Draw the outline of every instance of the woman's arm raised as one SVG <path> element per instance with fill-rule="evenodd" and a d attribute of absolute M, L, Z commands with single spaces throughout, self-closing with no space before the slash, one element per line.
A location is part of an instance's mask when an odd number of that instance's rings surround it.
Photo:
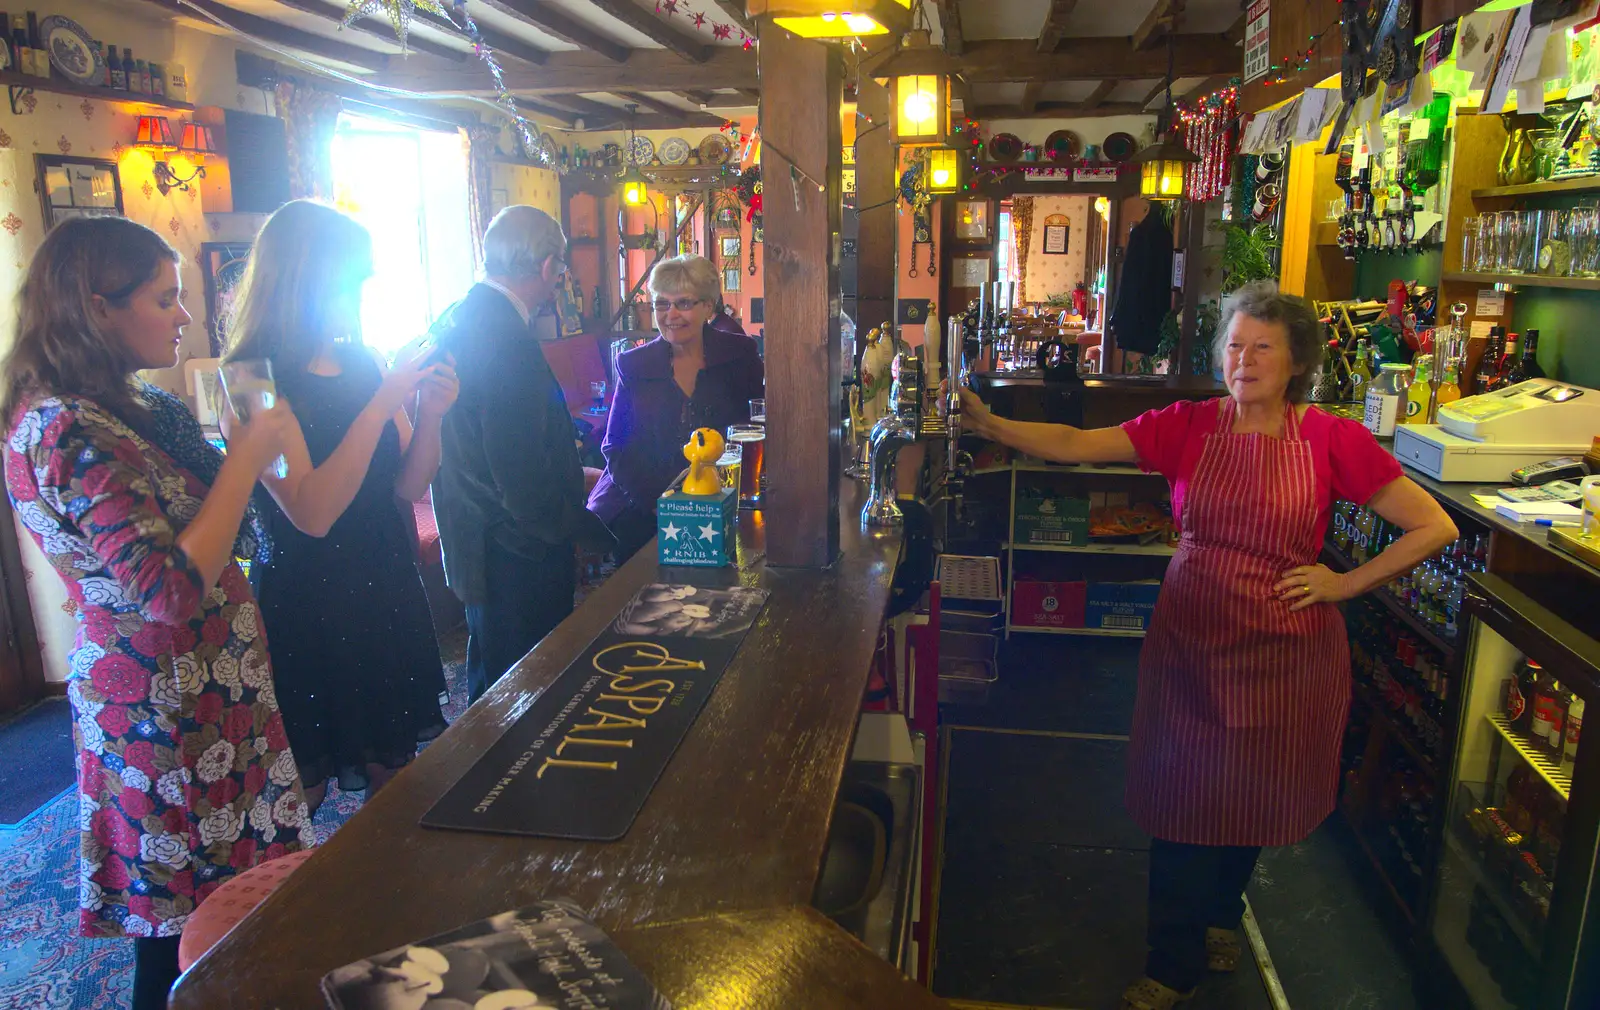
<path fill-rule="evenodd" d="M 1016 421 L 995 416 L 974 392 L 964 389 L 961 393 L 963 423 L 968 430 L 1038 458 L 1061 463 L 1103 463 L 1136 462 L 1134 444 L 1122 427 L 1083 429 L 1057 424 Z"/>

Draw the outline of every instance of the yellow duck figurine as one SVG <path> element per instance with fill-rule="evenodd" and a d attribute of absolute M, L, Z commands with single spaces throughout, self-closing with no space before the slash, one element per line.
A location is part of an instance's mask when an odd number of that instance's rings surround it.
<path fill-rule="evenodd" d="M 696 430 L 683 448 L 683 454 L 690 464 L 689 471 L 682 484 L 682 493 L 693 496 L 710 496 L 718 494 L 722 488 L 716 469 L 716 461 L 722 456 L 724 449 L 724 439 L 715 429 L 701 428 Z"/>

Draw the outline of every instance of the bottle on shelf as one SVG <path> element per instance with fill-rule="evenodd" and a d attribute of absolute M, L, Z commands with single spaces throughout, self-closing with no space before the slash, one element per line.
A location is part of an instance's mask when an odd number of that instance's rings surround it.
<path fill-rule="evenodd" d="M 94 49 L 100 60 L 102 68 L 102 74 L 100 82 L 100 87 L 111 87 L 110 63 L 106 48 L 102 41 L 94 41 Z"/>
<path fill-rule="evenodd" d="M 1510 373 L 1512 364 L 1518 359 L 1519 334 L 1513 332 L 1507 335 L 1503 349 L 1496 367 L 1495 375 L 1491 383 L 1491 388 L 1486 391 L 1492 392 L 1506 388 L 1510 383 Z"/>
<path fill-rule="evenodd" d="M 143 59 L 137 59 L 136 64 L 139 81 L 139 92 L 145 94 L 153 94 L 152 81 L 148 63 Z"/>
<path fill-rule="evenodd" d="M 1505 331 L 1499 326 L 1492 326 L 1474 373 L 1474 394 L 1481 394 L 1492 391 L 1494 381 L 1498 373 L 1500 362 L 1505 352 Z"/>
<path fill-rule="evenodd" d="M 40 77 L 48 77 L 52 74 L 48 51 L 44 49 L 40 37 L 38 15 L 33 11 L 27 11 L 25 23 L 27 43 L 30 49 L 31 65 L 25 64 L 24 71 Z"/>
<path fill-rule="evenodd" d="M 20 72 L 20 56 L 16 49 L 11 32 L 12 21 L 8 12 L 0 11 L 0 68 Z"/>
<path fill-rule="evenodd" d="M 154 96 L 160 98 L 166 97 L 166 75 L 163 65 L 152 61 L 148 64 L 151 84 L 150 93 Z"/>
<path fill-rule="evenodd" d="M 1541 749 L 1547 748 L 1549 738 L 1560 725 L 1559 699 L 1560 687 L 1559 682 L 1541 670 L 1536 681 L 1529 731 L 1532 742 Z M 1529 666 L 1537 666 L 1530 659 Z"/>
<path fill-rule="evenodd" d="M 1415 360 L 1413 377 L 1407 392 L 1404 417 L 1401 423 L 1412 424 L 1427 424 L 1431 392 L 1431 362 L 1428 356 L 1419 354 Z"/>
<path fill-rule="evenodd" d="M 1544 377 L 1545 373 L 1538 363 L 1536 353 L 1540 330 L 1529 328 L 1522 342 L 1521 353 L 1511 365 L 1508 374 L 1508 384 L 1512 385 L 1532 379 Z"/>
<path fill-rule="evenodd" d="M 136 93 L 142 93 L 142 79 L 138 69 L 138 65 L 132 54 L 131 47 L 125 47 L 123 51 L 123 62 L 124 70 L 127 80 L 127 90 Z"/>
<path fill-rule="evenodd" d="M 11 42 L 14 53 L 13 65 L 19 73 L 33 75 L 33 57 L 28 35 L 26 18 L 22 15 L 14 15 L 10 23 Z"/>
<path fill-rule="evenodd" d="M 1563 743 L 1562 765 L 1564 770 L 1570 773 L 1575 763 L 1582 727 L 1585 705 L 1584 699 L 1574 695 L 1569 705 Z"/>
<path fill-rule="evenodd" d="M 1436 393 L 1435 408 L 1453 402 L 1461 397 L 1461 391 L 1459 385 L 1459 365 L 1454 359 L 1446 361 L 1443 366 L 1442 378 Z"/>
<path fill-rule="evenodd" d="M 110 44 L 108 48 L 107 60 L 108 68 L 109 86 L 118 90 L 127 90 L 128 84 L 123 62 L 115 44 Z"/>
<path fill-rule="evenodd" d="M 1368 388 L 1373 378 L 1368 342 L 1364 337 L 1357 340 L 1354 363 L 1351 368 L 1351 382 L 1350 399 L 1355 402 L 1364 402 Z"/>

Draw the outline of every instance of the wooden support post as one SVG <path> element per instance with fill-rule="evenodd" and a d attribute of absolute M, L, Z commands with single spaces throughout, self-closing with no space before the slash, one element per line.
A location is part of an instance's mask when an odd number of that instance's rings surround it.
<path fill-rule="evenodd" d="M 858 111 L 868 118 L 857 120 L 856 164 L 857 206 L 860 210 L 857 246 L 857 333 L 862 339 L 869 330 L 892 319 L 894 306 L 896 247 L 897 243 L 896 150 L 891 141 L 891 98 L 889 90 L 864 75 L 858 86 Z"/>
<path fill-rule="evenodd" d="M 1174 371 L 1181 376 L 1194 375 L 1192 352 L 1197 340 L 1210 340 L 1212 335 L 1198 332 L 1198 318 L 1200 299 L 1200 270 L 1203 251 L 1206 219 L 1206 207 L 1203 203 L 1185 201 L 1186 234 L 1183 242 L 1184 256 L 1184 282 L 1181 294 L 1180 336 L 1175 354 Z"/>
<path fill-rule="evenodd" d="M 826 567 L 838 557 L 841 444 L 838 246 L 841 228 L 841 62 L 838 51 L 767 24 L 759 44 L 758 67 L 762 88 L 761 124 L 764 233 L 766 385 L 769 419 L 765 466 L 770 486 L 765 509 L 768 562 L 779 566 Z"/>

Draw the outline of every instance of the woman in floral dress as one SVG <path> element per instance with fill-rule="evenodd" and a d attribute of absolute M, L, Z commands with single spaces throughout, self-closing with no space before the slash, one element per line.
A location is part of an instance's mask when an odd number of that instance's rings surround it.
<path fill-rule="evenodd" d="M 233 558 L 254 552 L 241 529 L 257 477 L 283 450 L 292 417 L 286 407 L 256 411 L 249 425 L 235 425 L 226 460 L 204 450 L 196 424 L 177 399 L 136 379 L 139 369 L 173 367 L 185 323 L 176 253 L 158 234 L 122 218 L 71 219 L 49 233 L 31 263 L 20 297 L 15 341 L 4 362 L 0 406 L 9 424 L 3 469 L 13 507 L 64 582 L 80 622 L 70 659 L 68 694 L 74 713 L 80 807 L 80 930 L 85 936 L 135 938 L 134 1008 L 162 1007 L 177 972 L 177 937 L 195 907 L 233 874 L 314 843 L 304 796 L 277 706 L 265 636 L 249 585 Z"/>

